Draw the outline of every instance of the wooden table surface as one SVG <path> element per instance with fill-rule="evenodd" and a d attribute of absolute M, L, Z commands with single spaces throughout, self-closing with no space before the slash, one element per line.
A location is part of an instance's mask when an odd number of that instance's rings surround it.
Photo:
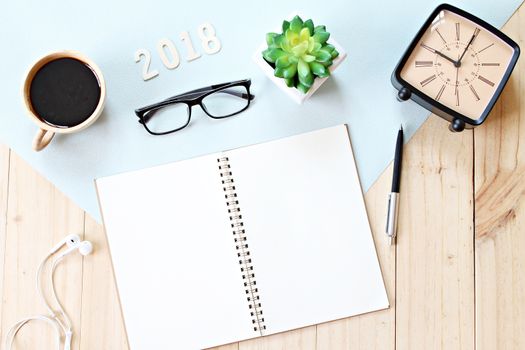
<path fill-rule="evenodd" d="M 391 166 L 384 172 L 366 195 L 366 203 L 391 307 L 387 310 L 221 347 L 222 350 L 291 349 L 525 349 L 525 58 L 522 57 L 495 109 L 485 124 L 476 129 L 456 134 L 450 133 L 445 122 L 435 117 L 430 117 L 405 147 L 398 245 L 390 248 L 384 235 L 386 199 L 391 179 Z M 57 270 L 57 291 L 74 323 L 75 333 L 73 349 L 128 349 L 104 229 L 5 146 L 0 146 L 0 290 L 2 302 L 0 308 L 2 342 L 8 328 L 20 318 L 44 312 L 35 291 L 35 271 L 42 257 L 68 233 L 80 233 L 95 244 L 95 253 L 83 259 L 73 254 Z M 48 325 L 34 324 L 22 330 L 15 349 L 54 349 L 54 333 Z M 504 30 L 525 49 L 525 4 L 505 24 Z M 177 349 L 175 334 L 172 349 Z"/>

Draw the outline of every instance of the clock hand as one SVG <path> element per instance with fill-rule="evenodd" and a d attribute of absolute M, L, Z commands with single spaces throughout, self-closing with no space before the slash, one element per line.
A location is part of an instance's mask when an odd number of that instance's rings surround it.
<path fill-rule="evenodd" d="M 476 37 L 479 32 L 479 30 L 477 27 L 476 29 L 470 40 L 464 50 L 462 54 L 459 58 L 457 62 L 459 66 L 461 63 L 461 61 L 466 53 L 468 49 Z"/>
<path fill-rule="evenodd" d="M 459 66 L 458 62 L 457 62 L 453 60 L 447 56 L 443 54 L 439 51 L 435 51 L 435 53 L 449 61 L 454 64 L 455 67 L 458 67 Z"/>
<path fill-rule="evenodd" d="M 456 97 L 456 104 L 459 105 L 458 87 L 459 83 L 458 78 L 459 69 L 460 65 L 456 65 L 456 70 L 455 87 L 455 91 L 454 93 Z M 459 56 L 458 54 L 458 58 L 459 60 Z"/>
<path fill-rule="evenodd" d="M 426 45 L 422 43 L 421 46 L 425 48 L 431 52 L 436 54 L 444 58 L 452 63 L 457 67 L 458 66 L 458 62 L 457 62 L 445 55 L 439 51 Z"/>
<path fill-rule="evenodd" d="M 457 95 L 458 87 L 459 84 L 458 80 L 459 66 L 456 66 L 456 71 L 455 86 L 455 95 Z"/>

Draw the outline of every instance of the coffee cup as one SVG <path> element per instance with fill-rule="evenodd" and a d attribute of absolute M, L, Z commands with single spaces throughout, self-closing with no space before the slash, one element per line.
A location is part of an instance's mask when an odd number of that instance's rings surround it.
<path fill-rule="evenodd" d="M 59 51 L 47 55 L 38 60 L 30 69 L 26 76 L 23 88 L 23 100 L 30 119 L 40 127 L 33 141 L 33 150 L 39 151 L 45 148 L 51 141 L 55 134 L 68 134 L 77 132 L 86 128 L 98 119 L 102 112 L 106 96 L 106 88 L 102 73 L 98 66 L 92 61 L 81 53 L 74 51 Z"/>

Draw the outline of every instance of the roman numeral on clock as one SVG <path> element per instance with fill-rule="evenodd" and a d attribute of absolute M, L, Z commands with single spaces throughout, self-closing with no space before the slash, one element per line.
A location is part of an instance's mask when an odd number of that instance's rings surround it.
<path fill-rule="evenodd" d="M 435 74 L 431 76 L 420 82 L 421 86 L 425 86 L 431 82 L 436 79 L 436 75 Z"/>
<path fill-rule="evenodd" d="M 478 79 L 491 86 L 492 87 L 496 84 L 486 78 L 480 75 L 479 74 Z"/>
<path fill-rule="evenodd" d="M 415 67 L 432 67 L 433 65 L 433 61 L 415 61 Z"/>
<path fill-rule="evenodd" d="M 460 104 L 459 95 L 459 91 L 457 87 L 457 86 L 456 84 L 455 90 L 456 102 L 456 106 L 459 106 Z"/>
<path fill-rule="evenodd" d="M 433 53 L 436 53 L 436 50 L 423 43 L 421 43 L 420 46 L 424 48 Z"/>
<path fill-rule="evenodd" d="M 478 33 L 479 35 L 480 30 L 479 28 L 475 28 L 471 42 L 471 43 L 474 42 L 474 41 L 477 37 Z"/>
<path fill-rule="evenodd" d="M 446 85 L 444 84 L 443 84 L 440 89 L 437 95 L 436 96 L 435 100 L 438 101 L 439 101 L 442 95 L 444 90 L 445 90 Z"/>
<path fill-rule="evenodd" d="M 479 95 L 478 95 L 476 90 L 475 89 L 472 85 L 469 85 L 470 89 L 477 101 L 481 100 L 480 99 Z"/>
<path fill-rule="evenodd" d="M 436 27 L 435 31 L 440 37 L 443 42 L 444 43 L 446 44 L 447 42 L 446 41 L 438 29 Z"/>
<path fill-rule="evenodd" d="M 491 43 L 491 44 L 478 51 L 478 54 L 487 49 L 493 46 L 494 44 L 495 43 Z"/>

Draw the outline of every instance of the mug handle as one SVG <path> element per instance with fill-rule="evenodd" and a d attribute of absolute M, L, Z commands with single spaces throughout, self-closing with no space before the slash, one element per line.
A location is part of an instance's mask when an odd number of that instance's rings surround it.
<path fill-rule="evenodd" d="M 40 151 L 44 149 L 51 141 L 54 137 L 55 133 L 51 131 L 42 129 L 39 129 L 33 140 L 33 144 L 32 146 L 34 151 Z"/>

